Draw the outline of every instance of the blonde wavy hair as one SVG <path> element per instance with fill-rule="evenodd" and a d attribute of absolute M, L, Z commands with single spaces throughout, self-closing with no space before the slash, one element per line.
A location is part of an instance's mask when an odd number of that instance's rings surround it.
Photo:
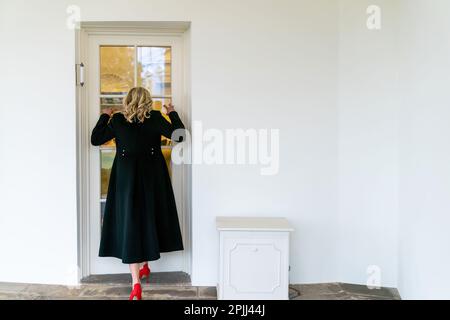
<path fill-rule="evenodd" d="M 132 123 L 136 118 L 141 124 L 145 119 L 150 117 L 150 113 L 153 105 L 153 101 L 150 92 L 146 89 L 142 87 L 135 87 L 130 89 L 123 101 L 123 106 L 124 108 L 122 112 L 128 122 Z"/>

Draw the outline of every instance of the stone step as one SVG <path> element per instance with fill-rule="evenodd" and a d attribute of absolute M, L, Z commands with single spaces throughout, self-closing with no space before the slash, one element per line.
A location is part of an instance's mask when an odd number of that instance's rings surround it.
<path fill-rule="evenodd" d="M 184 287 L 191 286 L 191 280 L 189 274 L 182 272 L 154 272 L 156 273 L 151 273 L 147 283 L 146 279 L 143 279 L 142 284 L 143 287 L 152 286 L 177 286 Z M 81 282 L 83 284 L 99 284 L 104 285 L 125 286 L 129 287 L 131 284 L 131 275 L 128 273 L 124 274 L 117 274 L 95 275 L 91 275 L 82 279 Z"/>

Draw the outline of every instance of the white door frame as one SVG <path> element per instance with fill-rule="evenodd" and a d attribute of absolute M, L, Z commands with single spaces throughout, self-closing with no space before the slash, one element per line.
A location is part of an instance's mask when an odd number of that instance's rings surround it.
<path fill-rule="evenodd" d="M 90 35 L 103 35 L 116 36 L 120 35 L 139 36 L 164 36 L 179 37 L 182 42 L 182 74 L 181 105 L 177 109 L 188 130 L 190 130 L 191 124 L 190 83 L 190 61 L 189 50 L 190 40 L 189 23 L 179 22 L 123 23 L 125 22 L 113 23 L 107 22 L 105 23 L 82 23 L 80 28 L 76 33 L 76 57 L 77 77 L 80 73 L 79 64 L 88 60 L 88 43 Z M 77 80 L 76 101 L 77 108 L 76 112 L 77 120 L 77 176 L 78 232 L 78 253 L 79 279 L 91 274 L 90 266 L 91 252 L 90 246 L 89 217 L 91 199 L 90 180 L 90 131 L 87 86 L 80 86 L 78 78 Z M 183 165 L 180 169 L 181 199 L 176 203 L 184 220 L 181 227 L 184 235 L 183 271 L 189 274 L 191 273 L 191 254 L 192 250 L 191 241 L 191 189 L 191 166 Z M 85 82 L 89 77 L 89 66 L 85 65 L 84 72 Z"/>

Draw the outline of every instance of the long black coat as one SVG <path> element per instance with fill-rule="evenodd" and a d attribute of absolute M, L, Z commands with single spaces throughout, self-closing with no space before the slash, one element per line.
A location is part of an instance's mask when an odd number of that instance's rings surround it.
<path fill-rule="evenodd" d="M 91 135 L 91 143 L 96 146 L 101 145 L 115 137 L 117 151 L 113 163 L 109 184 L 102 229 L 99 256 L 106 257 L 115 257 L 121 259 L 123 263 L 135 263 L 160 259 L 160 252 L 183 250 L 183 246 L 175 201 L 168 169 L 161 150 L 161 135 L 170 139 L 174 130 L 184 127 L 177 113 L 172 111 L 169 115 L 172 123 L 163 118 L 159 111 L 151 111 L 150 117 L 142 123 L 135 122 L 131 123 L 127 122 L 123 114 L 119 113 L 114 114 L 111 118 L 105 114 L 101 115 Z"/>

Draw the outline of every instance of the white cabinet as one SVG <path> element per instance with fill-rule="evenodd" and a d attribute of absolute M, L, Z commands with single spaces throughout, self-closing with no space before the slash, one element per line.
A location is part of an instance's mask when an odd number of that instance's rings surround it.
<path fill-rule="evenodd" d="M 216 224 L 220 235 L 219 266 L 219 280 L 217 288 L 218 299 L 288 299 L 289 295 L 289 236 L 292 229 L 285 218 L 258 218 L 236 217 L 217 217 Z"/>

